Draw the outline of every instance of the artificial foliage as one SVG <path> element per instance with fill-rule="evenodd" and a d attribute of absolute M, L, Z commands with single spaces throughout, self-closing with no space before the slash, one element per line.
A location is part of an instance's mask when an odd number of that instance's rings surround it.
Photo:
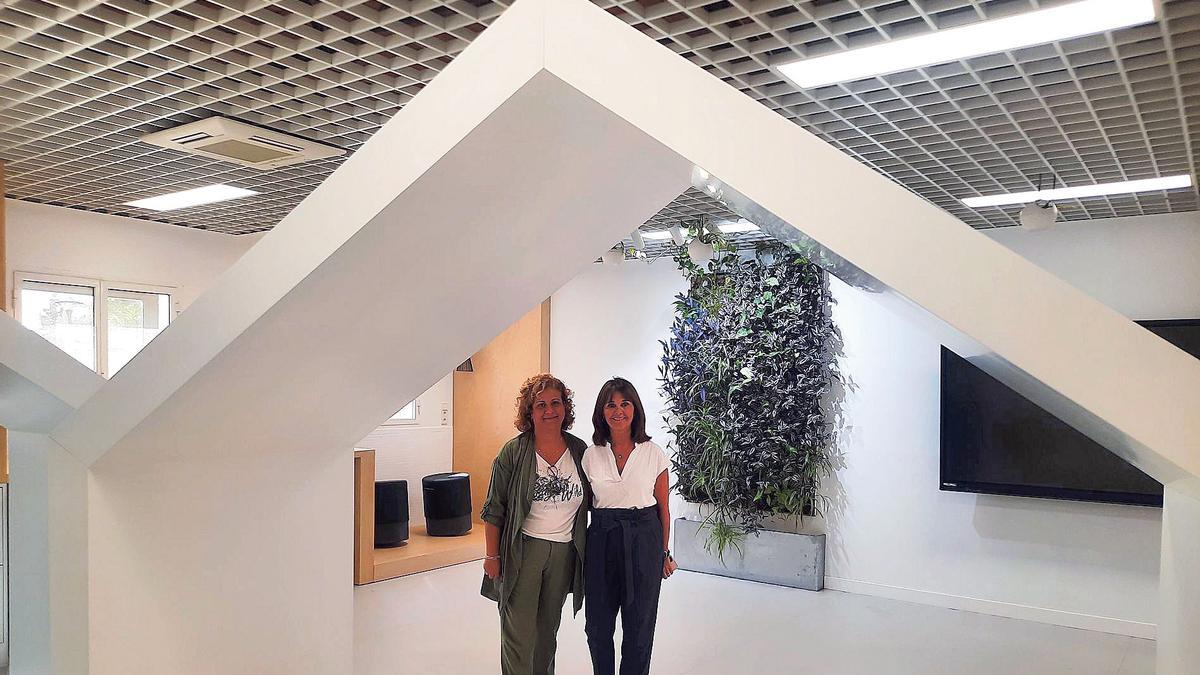
<path fill-rule="evenodd" d="M 659 376 L 668 406 L 667 423 L 674 438 L 673 468 L 678 480 L 675 489 L 688 501 L 710 505 L 704 518 L 708 547 L 722 557 L 730 545 L 739 549 L 744 536 L 759 529 L 765 516 L 780 514 L 802 517 L 822 513 L 826 500 L 818 491 L 822 479 L 832 471 L 833 434 L 828 395 L 839 376 L 835 360 L 840 340 L 830 314 L 832 301 L 825 272 L 801 255 L 780 245 L 760 249 L 753 255 L 735 252 L 726 242 L 705 233 L 718 249 L 715 260 L 698 266 L 681 250 L 674 258 L 690 284 L 687 292 L 677 296 L 670 338 L 664 342 Z"/>

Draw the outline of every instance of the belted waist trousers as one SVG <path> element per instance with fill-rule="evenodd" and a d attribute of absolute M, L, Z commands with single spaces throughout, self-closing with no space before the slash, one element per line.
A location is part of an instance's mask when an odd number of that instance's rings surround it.
<path fill-rule="evenodd" d="M 587 533 L 587 556 L 584 573 L 586 633 L 595 675 L 616 675 L 614 639 L 616 615 L 620 611 L 623 634 L 619 675 L 646 675 L 649 671 L 663 568 L 663 551 L 662 528 L 656 506 L 636 509 L 594 509 Z"/>

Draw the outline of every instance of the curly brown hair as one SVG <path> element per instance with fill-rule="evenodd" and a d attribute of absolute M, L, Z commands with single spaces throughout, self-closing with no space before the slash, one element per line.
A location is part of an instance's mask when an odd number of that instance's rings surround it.
<path fill-rule="evenodd" d="M 575 420 L 575 412 L 572 398 L 573 392 L 559 379 L 548 373 L 541 373 L 528 378 L 521 386 L 516 402 L 516 413 L 514 425 L 518 431 L 523 432 L 531 431 L 533 427 L 532 420 L 532 410 L 536 396 L 548 389 L 553 389 L 561 391 L 565 415 L 562 427 L 564 431 L 571 428 Z"/>

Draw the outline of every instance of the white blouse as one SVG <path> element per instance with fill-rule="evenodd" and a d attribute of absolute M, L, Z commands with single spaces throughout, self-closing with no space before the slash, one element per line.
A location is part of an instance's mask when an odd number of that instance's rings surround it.
<path fill-rule="evenodd" d="M 585 452 L 582 462 L 584 472 L 592 487 L 594 508 L 642 508 L 655 505 L 654 487 L 658 476 L 670 466 L 665 453 L 656 443 L 648 441 L 636 444 L 622 472 L 618 471 L 614 455 L 608 446 L 591 446 Z"/>

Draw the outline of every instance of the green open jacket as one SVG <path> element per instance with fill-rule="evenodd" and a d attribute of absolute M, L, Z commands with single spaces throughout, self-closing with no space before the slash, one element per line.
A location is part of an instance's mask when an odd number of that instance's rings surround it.
<path fill-rule="evenodd" d="M 482 508 L 481 519 L 500 528 L 501 534 L 500 543 L 501 579 L 494 580 L 484 576 L 481 591 L 484 596 L 505 606 L 513 585 L 508 581 L 517 579 L 522 553 L 521 527 L 532 505 L 532 488 L 536 475 L 536 452 L 532 432 L 525 432 L 505 443 L 494 461 L 488 495 Z M 574 613 L 578 613 L 583 603 L 583 566 L 586 536 L 587 514 L 592 502 L 591 488 L 582 468 L 582 458 L 588 444 L 572 434 L 564 432 L 568 448 L 574 460 L 584 491 L 584 500 L 576 514 L 573 537 L 577 561 L 572 589 Z"/>

